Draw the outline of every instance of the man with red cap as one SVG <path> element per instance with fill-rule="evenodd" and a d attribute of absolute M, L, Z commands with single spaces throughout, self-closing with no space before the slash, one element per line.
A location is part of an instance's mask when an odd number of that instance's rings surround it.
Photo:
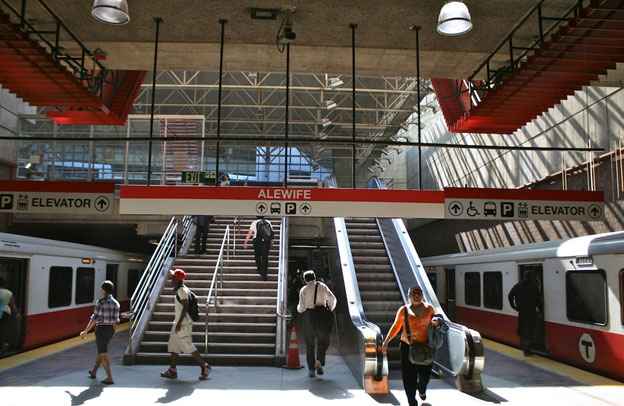
<path fill-rule="evenodd" d="M 174 270 L 168 270 L 171 276 L 175 294 L 174 303 L 175 316 L 168 344 L 168 350 L 171 354 L 170 368 L 161 374 L 162 377 L 174 379 L 177 378 L 177 359 L 179 353 L 190 353 L 201 367 L 201 371 L 200 380 L 205 380 L 211 372 L 211 366 L 203 360 L 199 352 L 192 342 L 192 334 L 193 322 L 188 314 L 189 296 L 189 290 L 184 284 L 186 273 L 181 269 Z"/>

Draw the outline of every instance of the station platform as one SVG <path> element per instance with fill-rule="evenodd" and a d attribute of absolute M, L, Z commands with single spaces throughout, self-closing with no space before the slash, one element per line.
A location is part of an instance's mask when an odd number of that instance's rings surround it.
<path fill-rule="evenodd" d="M 159 376 L 168 366 L 138 365 L 122 366 L 122 356 L 127 344 L 128 328 L 122 327 L 111 343 L 109 353 L 115 385 L 104 385 L 99 382 L 106 376 L 101 367 L 96 380 L 89 379 L 87 371 L 93 367 L 96 351 L 92 332 L 86 341 L 75 338 L 43 348 L 5 358 L 0 360 L 0 404 L 4 406 L 25 405 L 104 405 L 108 406 L 166 404 L 178 405 L 199 404 L 226 405 L 407 405 L 399 374 L 391 374 L 390 394 L 369 396 L 356 382 L 343 359 L 332 346 L 329 351 L 324 375 L 311 378 L 307 376 L 307 368 L 296 370 L 268 367 L 214 367 L 207 381 L 198 381 L 200 367 L 181 364 L 178 368 L 179 379 L 171 380 Z M 614 406 L 624 404 L 624 384 L 561 364 L 539 356 L 523 357 L 520 351 L 497 343 L 486 341 L 486 361 L 483 376 L 485 391 L 475 395 L 462 393 L 441 379 L 431 379 L 424 405 L 503 405 Z M 305 345 L 300 334 L 298 341 L 301 362 L 305 361 Z"/>

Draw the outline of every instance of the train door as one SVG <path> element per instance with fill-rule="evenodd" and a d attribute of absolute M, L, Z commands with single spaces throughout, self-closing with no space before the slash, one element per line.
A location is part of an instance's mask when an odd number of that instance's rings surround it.
<path fill-rule="evenodd" d="M 13 293 L 15 304 L 22 314 L 24 316 L 28 314 L 26 307 L 27 300 L 26 296 L 27 288 L 27 269 L 28 262 L 26 259 L 6 258 L 0 258 L 0 276 L 4 281 L 4 287 Z M 3 317 L 10 317 L 7 324 L 9 332 L 6 337 L 9 345 L 8 352 L 10 354 L 16 351 L 21 351 L 24 340 L 24 336 L 25 324 L 24 320 L 16 320 L 13 316 L 3 315 Z"/>
<path fill-rule="evenodd" d="M 446 292 L 446 307 L 447 305 L 446 313 L 450 320 L 454 322 L 456 321 L 456 296 L 455 273 L 455 268 L 445 268 Z"/>
<path fill-rule="evenodd" d="M 542 264 L 521 264 L 519 267 L 519 280 L 521 280 L 525 271 L 528 271 L 530 275 L 530 279 L 537 285 L 540 296 L 540 300 L 542 304 L 544 303 L 543 276 L 543 268 Z M 531 345 L 531 348 L 534 352 L 546 354 L 544 322 L 544 313 L 538 313 L 533 337 Z"/>

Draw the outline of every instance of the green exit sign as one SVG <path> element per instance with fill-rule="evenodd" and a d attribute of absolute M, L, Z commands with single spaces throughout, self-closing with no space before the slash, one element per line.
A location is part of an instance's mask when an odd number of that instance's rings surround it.
<path fill-rule="evenodd" d="M 216 171 L 186 171 L 182 173 L 181 179 L 182 183 L 207 184 L 215 184 L 216 180 Z"/>

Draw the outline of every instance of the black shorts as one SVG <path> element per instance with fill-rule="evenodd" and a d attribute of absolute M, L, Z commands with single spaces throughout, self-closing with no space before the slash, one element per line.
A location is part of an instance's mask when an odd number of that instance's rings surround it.
<path fill-rule="evenodd" d="M 108 345 L 113 336 L 115 331 L 114 326 L 110 325 L 99 325 L 101 326 L 96 326 L 95 333 L 98 354 L 107 353 L 108 351 Z"/>

